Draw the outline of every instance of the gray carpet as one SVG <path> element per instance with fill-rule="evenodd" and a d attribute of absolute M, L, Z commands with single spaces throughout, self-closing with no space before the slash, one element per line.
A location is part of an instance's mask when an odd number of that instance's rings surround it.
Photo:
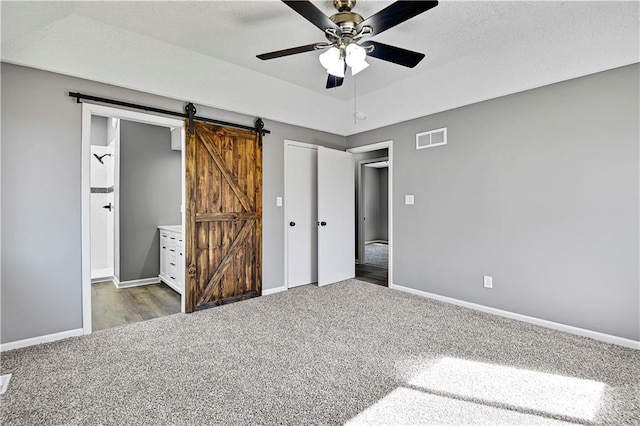
<path fill-rule="evenodd" d="M 280 293 L 186 315 L 179 314 L 102 331 L 90 335 L 2 353 L 2 374 L 14 374 L 6 394 L 0 398 L 2 425 L 48 424 L 252 424 L 509 424 L 640 424 L 640 352 L 410 295 L 371 284 L 352 280 L 320 288 L 308 285 Z"/>
<path fill-rule="evenodd" d="M 365 261 L 364 263 L 382 268 L 388 269 L 388 245 L 379 243 L 372 243 L 368 244 L 365 244 Z"/>

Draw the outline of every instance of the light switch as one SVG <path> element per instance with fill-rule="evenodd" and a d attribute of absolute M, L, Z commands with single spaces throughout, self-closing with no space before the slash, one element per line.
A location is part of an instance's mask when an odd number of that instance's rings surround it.
<path fill-rule="evenodd" d="M 405 205 L 414 205 L 414 195 L 405 195 Z"/>
<path fill-rule="evenodd" d="M 282 207 L 283 203 L 283 198 L 281 197 L 276 197 L 276 206 L 278 207 Z"/>

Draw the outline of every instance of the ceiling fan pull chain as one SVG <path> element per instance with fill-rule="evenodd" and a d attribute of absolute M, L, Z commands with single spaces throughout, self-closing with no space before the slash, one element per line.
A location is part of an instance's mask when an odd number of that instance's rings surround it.
<path fill-rule="evenodd" d="M 353 80 L 354 84 L 353 83 L 354 89 L 354 112 L 353 114 L 354 124 L 357 124 L 357 88 L 356 90 L 357 83 L 356 85 L 357 80 L 357 76 L 353 76 Z"/>

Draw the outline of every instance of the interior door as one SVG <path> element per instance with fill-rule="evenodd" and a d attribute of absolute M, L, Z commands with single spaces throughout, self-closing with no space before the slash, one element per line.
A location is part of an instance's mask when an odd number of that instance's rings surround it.
<path fill-rule="evenodd" d="M 286 180 L 286 191 L 285 196 L 286 208 L 287 268 L 287 284 L 289 288 L 317 282 L 317 167 L 317 150 L 313 147 L 306 147 L 294 145 L 286 145 L 286 162 L 285 166 Z"/>
<path fill-rule="evenodd" d="M 320 286 L 355 277 L 355 203 L 354 170 L 353 157 L 351 153 L 318 147 L 317 179 L 318 197 L 318 285 Z"/>
<path fill-rule="evenodd" d="M 186 218 L 185 241 L 187 273 L 185 279 L 185 312 L 192 312 L 198 307 L 214 302 L 218 304 L 228 300 L 236 300 L 261 294 L 262 234 L 262 151 L 261 136 L 253 132 L 194 122 L 194 135 L 188 135 L 186 141 L 186 173 L 185 186 Z"/>

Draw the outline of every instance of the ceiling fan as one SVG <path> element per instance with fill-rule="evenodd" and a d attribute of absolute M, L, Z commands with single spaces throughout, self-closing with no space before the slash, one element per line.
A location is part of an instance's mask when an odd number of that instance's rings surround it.
<path fill-rule="evenodd" d="M 328 17 L 309 1 L 289 0 L 281 0 L 288 6 L 324 32 L 328 42 L 315 43 L 257 55 L 260 60 L 267 60 L 317 50 L 328 49 L 318 58 L 329 75 L 326 86 L 327 89 L 342 86 L 347 67 L 351 68 L 353 76 L 370 65 L 364 60 L 369 56 L 411 68 L 415 67 L 424 57 L 424 54 L 369 40 L 364 39 L 381 33 L 438 5 L 438 1 L 397 1 L 366 19 L 352 10 L 356 4 L 356 0 L 333 0 L 333 4 L 338 12 Z"/>

